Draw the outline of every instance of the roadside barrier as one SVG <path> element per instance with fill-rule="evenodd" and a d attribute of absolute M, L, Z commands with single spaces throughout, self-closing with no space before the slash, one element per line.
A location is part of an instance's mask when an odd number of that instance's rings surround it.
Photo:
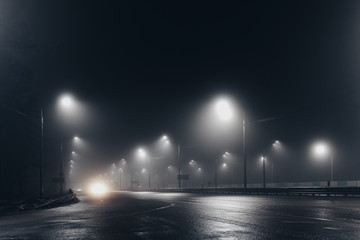
<path fill-rule="evenodd" d="M 206 188 L 172 189 L 164 189 L 160 192 L 182 192 L 186 193 L 209 194 L 225 194 L 230 195 L 234 194 L 245 195 L 271 195 L 294 196 L 329 196 L 356 197 L 360 197 L 360 187 L 298 187 L 268 188 L 222 188 Z"/>

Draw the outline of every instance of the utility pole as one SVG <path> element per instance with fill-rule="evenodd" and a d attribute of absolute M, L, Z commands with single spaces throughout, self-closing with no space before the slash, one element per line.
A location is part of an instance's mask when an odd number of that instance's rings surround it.
<path fill-rule="evenodd" d="M 59 186 L 59 192 L 61 196 L 63 193 L 64 176 L 63 169 L 63 144 L 61 140 L 61 148 L 60 146 L 61 154 L 60 162 L 59 171 L 59 178 L 60 184 L 59 183 L 60 188 Z"/>
<path fill-rule="evenodd" d="M 150 180 L 150 172 L 151 162 L 151 158 L 149 155 L 149 166 L 148 177 L 149 189 L 150 191 L 150 185 L 151 187 Z"/>
<path fill-rule="evenodd" d="M 271 181 L 273 185 L 274 188 L 274 161 L 275 161 L 273 158 L 272 163 L 272 170 L 271 177 Z"/>
<path fill-rule="evenodd" d="M 331 181 L 334 181 L 333 168 L 333 158 L 334 160 L 333 155 L 331 155 L 330 159 L 331 157 L 330 161 L 331 159 Z"/>
<path fill-rule="evenodd" d="M 217 179 L 218 165 L 218 161 L 216 157 L 215 162 L 215 192 L 217 189 Z"/>
<path fill-rule="evenodd" d="M 121 178 L 122 174 L 122 170 L 120 167 L 119 172 L 119 190 L 121 190 Z"/>
<path fill-rule="evenodd" d="M 44 126 L 43 111 L 41 107 L 41 154 L 40 171 L 40 194 L 39 192 L 40 198 L 43 197 L 43 172 L 44 154 L 44 139 L 43 130 Z"/>
<path fill-rule="evenodd" d="M 245 114 L 243 111 L 243 151 L 244 167 L 244 187 L 246 190 L 247 186 L 247 177 L 246 172 L 247 174 L 246 165 L 246 125 L 245 118 Z"/>
<path fill-rule="evenodd" d="M 130 189 L 133 190 L 133 179 L 132 181 L 133 177 L 132 179 L 132 173 L 130 173 Z"/>
<path fill-rule="evenodd" d="M 262 156 L 263 166 L 263 188 L 266 188 L 265 171 L 266 167 L 265 166 L 266 159 L 265 155 Z"/>
<path fill-rule="evenodd" d="M 178 168 L 178 188 L 181 189 L 181 176 L 180 161 L 180 145 L 178 144 L 177 148 L 177 152 Z"/>

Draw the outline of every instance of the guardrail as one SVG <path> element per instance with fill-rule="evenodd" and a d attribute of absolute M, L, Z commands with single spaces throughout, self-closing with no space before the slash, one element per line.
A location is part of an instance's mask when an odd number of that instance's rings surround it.
<path fill-rule="evenodd" d="M 349 197 L 347 196 L 356 197 L 360 197 L 360 187 L 297 187 L 295 188 L 240 188 L 208 188 L 170 189 L 164 189 L 160 191 L 165 192 L 181 192 L 203 194 L 224 194 L 231 195 L 235 194 L 244 195 L 271 195 L 294 196 L 340 196 Z"/>
<path fill-rule="evenodd" d="M 328 187 L 328 184 L 330 184 L 329 188 L 330 187 L 360 187 L 360 181 L 358 180 L 354 180 L 352 181 L 332 181 L 330 182 L 326 181 L 322 181 L 300 182 L 287 182 L 273 183 L 267 182 L 266 185 L 267 188 L 287 188 L 308 187 Z M 243 188 L 243 184 L 218 184 L 219 189 L 220 188 Z M 263 183 L 248 183 L 247 187 L 250 188 L 261 188 L 263 187 Z M 184 185 L 185 188 L 199 188 L 202 186 L 200 185 L 187 185 L 189 186 Z M 169 188 L 177 188 L 178 184 L 171 184 L 173 185 L 169 185 Z M 205 186 L 209 188 L 215 186 L 211 185 L 213 186 Z"/>

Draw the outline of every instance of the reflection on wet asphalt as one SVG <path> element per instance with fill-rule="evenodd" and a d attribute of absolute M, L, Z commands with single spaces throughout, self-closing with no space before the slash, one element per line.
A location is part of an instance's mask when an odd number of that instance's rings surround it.
<path fill-rule="evenodd" d="M 23 214 L 0 217 L 0 239 L 163 239 L 306 239 L 359 239 L 360 233 L 360 199 L 352 198 L 328 198 L 245 196 L 201 195 L 178 193 L 126 192 L 115 192 L 103 199 L 93 199 L 87 196 L 80 197 L 81 202 L 72 205 L 46 210 L 28 212 Z"/>

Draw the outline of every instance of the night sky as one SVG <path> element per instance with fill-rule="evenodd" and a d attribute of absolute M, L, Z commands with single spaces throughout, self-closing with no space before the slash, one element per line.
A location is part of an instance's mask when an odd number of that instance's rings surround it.
<path fill-rule="evenodd" d="M 279 139 L 287 149 L 287 157 L 282 157 L 278 179 L 283 182 L 324 180 L 328 176 L 327 166 L 314 164 L 309 152 L 309 145 L 319 138 L 331 143 L 335 158 L 335 180 L 359 180 L 360 100 L 359 64 L 360 60 L 360 4 L 356 1 L 239 1 L 225 3 L 218 1 L 188 2 L 144 1 L 9 1 L 0 1 L 0 90 L 1 156 L 2 185 L 8 181 L 7 174 L 21 170 L 26 177 L 29 161 L 35 171 L 39 156 L 39 109 L 43 106 L 45 121 L 45 166 L 49 172 L 56 170 L 55 159 L 59 158 L 56 145 L 59 139 L 79 134 L 100 157 L 101 161 L 92 160 L 92 164 L 102 169 L 114 161 L 128 155 L 137 146 L 154 141 L 165 133 L 185 145 L 201 145 L 194 136 L 192 124 L 202 106 L 219 94 L 228 94 L 239 102 L 248 122 L 249 182 L 261 182 L 261 176 L 257 158 L 275 139 Z M 70 93 L 88 109 L 89 115 L 79 125 L 63 126 L 56 118 L 53 107 L 62 92 Z M 204 164 L 217 154 L 202 145 L 185 153 L 183 158 L 200 155 Z M 237 144 L 230 144 L 227 150 L 238 156 L 238 182 L 242 178 L 241 130 Z M 276 120 L 260 123 L 255 121 L 279 116 Z M 14 111 L 25 113 L 26 117 Z"/>

